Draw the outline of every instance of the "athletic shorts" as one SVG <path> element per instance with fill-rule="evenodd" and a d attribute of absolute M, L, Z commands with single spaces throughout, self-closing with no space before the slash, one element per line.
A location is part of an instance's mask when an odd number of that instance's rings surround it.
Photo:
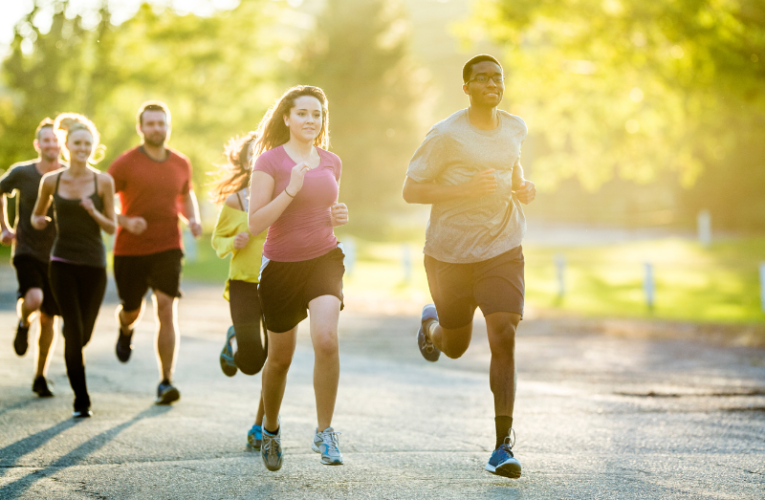
<path fill-rule="evenodd" d="M 35 288 L 41 289 L 43 293 L 43 301 L 41 307 L 41 311 L 49 316 L 53 316 L 60 315 L 58 306 L 51 289 L 48 271 L 48 263 L 42 261 L 29 255 L 15 255 L 13 259 L 13 264 L 16 270 L 18 285 L 17 300 L 23 298 L 30 289 Z"/>
<path fill-rule="evenodd" d="M 155 291 L 159 291 L 171 297 L 181 297 L 180 283 L 182 267 L 183 252 L 178 248 L 152 254 L 136 256 L 114 256 L 114 270 L 116 286 L 123 310 L 128 311 L 135 311 L 140 309 L 145 295 L 150 288 Z"/>
<path fill-rule="evenodd" d="M 344 256 L 342 249 L 338 247 L 319 257 L 305 261 L 293 262 L 276 262 L 263 258 L 259 287 L 259 296 L 267 329 L 275 334 L 291 330 L 307 317 L 308 303 L 315 298 L 326 295 L 332 295 L 339 299 L 343 308 L 342 280 L 345 270 L 343 262 Z"/>
<path fill-rule="evenodd" d="M 463 264 L 444 263 L 426 255 L 424 261 L 430 291 L 436 307 L 440 325 L 448 329 L 460 328 L 472 323 L 475 308 L 479 306 L 484 316 L 498 312 L 507 312 L 523 315 L 524 305 L 524 258 L 521 245 L 504 253 L 487 260 L 475 263 Z"/>

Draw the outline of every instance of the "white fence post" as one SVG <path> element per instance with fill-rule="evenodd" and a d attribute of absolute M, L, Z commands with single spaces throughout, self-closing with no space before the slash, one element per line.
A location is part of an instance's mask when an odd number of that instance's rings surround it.
<path fill-rule="evenodd" d="M 562 298 L 565 294 L 565 272 L 566 262 L 564 254 L 557 254 L 555 258 L 556 271 L 558 286 L 558 297 Z"/>
<path fill-rule="evenodd" d="M 698 212 L 697 221 L 698 239 L 700 244 L 705 247 L 711 246 L 712 238 L 711 215 L 709 210 L 704 209 Z"/>
<path fill-rule="evenodd" d="M 408 284 L 411 282 L 412 268 L 412 263 L 410 246 L 407 242 L 402 245 L 402 264 L 404 279 L 404 283 Z"/>
<path fill-rule="evenodd" d="M 649 309 L 653 310 L 655 303 L 655 287 L 654 272 L 652 263 L 646 262 L 644 265 L 644 281 L 643 286 L 646 298 L 646 302 Z"/>
<path fill-rule="evenodd" d="M 344 255 L 344 264 L 346 271 L 349 276 L 353 273 L 354 268 L 356 259 L 356 245 L 355 241 L 352 237 L 348 237 L 342 242 L 342 246 Z"/>
<path fill-rule="evenodd" d="M 189 263 L 193 263 L 197 261 L 197 242 L 193 235 L 188 227 L 184 227 L 182 231 L 183 244 L 184 250 L 184 258 L 185 262 Z"/>
<path fill-rule="evenodd" d="M 759 271 L 760 277 L 760 283 L 761 303 L 762 311 L 765 312 L 765 261 L 760 263 Z"/>

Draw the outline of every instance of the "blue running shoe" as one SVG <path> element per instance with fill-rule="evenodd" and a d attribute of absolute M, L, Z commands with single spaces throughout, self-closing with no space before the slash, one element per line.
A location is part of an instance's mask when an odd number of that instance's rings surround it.
<path fill-rule="evenodd" d="M 275 436 L 264 429 L 262 431 L 262 442 L 260 451 L 262 460 L 266 468 L 271 471 L 277 471 L 282 467 L 283 459 L 283 452 L 281 446 L 280 439 L 281 427 Z"/>
<path fill-rule="evenodd" d="M 514 456 L 512 450 L 511 438 L 509 436 L 492 454 L 488 463 L 485 468 L 488 471 L 493 474 L 513 479 L 521 477 L 521 464 Z"/>
<path fill-rule="evenodd" d="M 262 427 L 259 425 L 253 425 L 251 429 L 247 432 L 247 446 L 249 450 L 254 451 L 259 451 L 261 448 L 263 438 Z"/>
<path fill-rule="evenodd" d="M 425 327 L 426 323 L 432 320 L 438 321 L 437 311 L 434 304 L 429 304 L 423 307 L 421 321 L 421 325 L 417 337 L 419 349 L 422 355 L 427 361 L 436 362 L 440 356 L 440 351 L 425 337 Z"/>
<path fill-rule="evenodd" d="M 331 427 L 327 427 L 324 431 L 319 432 L 317 427 L 312 446 L 313 451 L 321 454 L 321 462 L 326 465 L 343 465 L 343 460 L 342 455 L 339 449 L 338 433 Z"/>
<path fill-rule="evenodd" d="M 225 344 L 220 354 L 220 365 L 224 374 L 229 377 L 233 377 L 237 372 L 237 367 L 234 361 L 234 353 L 231 345 L 231 341 L 235 336 L 235 331 L 233 325 L 227 331 Z"/>

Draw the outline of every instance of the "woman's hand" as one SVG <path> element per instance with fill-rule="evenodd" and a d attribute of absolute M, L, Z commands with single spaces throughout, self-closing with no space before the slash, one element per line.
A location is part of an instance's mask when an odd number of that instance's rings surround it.
<path fill-rule="evenodd" d="M 289 183 L 286 189 L 287 193 L 290 197 L 295 197 L 302 188 L 305 174 L 312 169 L 306 162 L 300 162 L 295 165 L 292 170 Z"/>
<path fill-rule="evenodd" d="M 243 249 L 247 244 L 249 240 L 250 235 L 246 232 L 241 232 L 234 237 L 234 248 L 238 250 Z"/>
<path fill-rule="evenodd" d="M 48 225 L 51 221 L 51 218 L 45 215 L 33 215 L 31 218 L 31 222 L 33 227 L 38 230 L 44 230 Z"/>
<path fill-rule="evenodd" d="M 94 205 L 92 199 L 88 198 L 85 198 L 80 201 L 80 206 L 82 206 L 88 213 L 93 218 L 96 211 L 96 210 Z"/>
<path fill-rule="evenodd" d="M 343 203 L 335 203 L 331 208 L 331 221 L 333 227 L 340 226 L 348 223 L 349 218 L 348 215 L 348 210 L 347 206 Z"/>

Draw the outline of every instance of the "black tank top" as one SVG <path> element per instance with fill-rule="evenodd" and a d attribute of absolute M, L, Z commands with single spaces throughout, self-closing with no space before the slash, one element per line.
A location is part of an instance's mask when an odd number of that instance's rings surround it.
<path fill-rule="evenodd" d="M 57 177 L 53 198 L 57 235 L 52 250 L 52 257 L 69 262 L 96 267 L 106 267 L 105 247 L 101 235 L 101 230 L 97 223 L 80 204 L 81 199 L 67 199 L 59 195 L 58 190 L 62 171 Z M 97 175 L 94 171 L 95 192 L 89 197 L 98 211 L 103 211 L 103 201 L 98 194 Z"/>

